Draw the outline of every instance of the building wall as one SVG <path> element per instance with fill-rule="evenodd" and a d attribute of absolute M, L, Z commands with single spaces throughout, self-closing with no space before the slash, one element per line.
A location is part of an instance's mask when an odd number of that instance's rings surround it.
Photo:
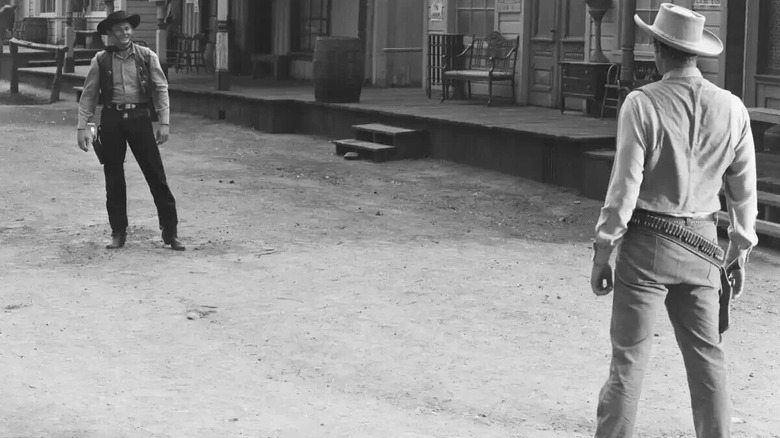
<path fill-rule="evenodd" d="M 136 41 L 141 40 L 146 42 L 150 48 L 154 49 L 156 41 L 157 20 L 156 7 L 156 3 L 148 0 L 127 0 L 127 11 L 141 16 L 141 22 L 135 30 L 134 37 Z"/>
<path fill-rule="evenodd" d="M 357 0 L 332 0 L 331 11 L 331 36 L 358 37 L 359 8 Z M 300 57 L 291 61 L 290 66 L 290 73 L 292 77 L 296 79 L 309 80 L 313 79 L 313 73 L 312 60 L 308 58 L 304 59 Z M 283 0 L 279 6 L 288 7 L 290 0 Z M 291 24 L 288 19 L 286 31 L 290 33 L 290 28 Z M 366 29 L 367 36 L 371 31 L 371 29 Z M 367 69 L 367 78 L 371 77 Z"/>

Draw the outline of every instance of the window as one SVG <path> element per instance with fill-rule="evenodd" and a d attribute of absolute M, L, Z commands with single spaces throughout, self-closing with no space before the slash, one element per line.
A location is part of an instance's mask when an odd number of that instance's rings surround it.
<path fill-rule="evenodd" d="M 41 0 L 41 13 L 55 13 L 56 11 L 56 0 Z"/>
<path fill-rule="evenodd" d="M 486 36 L 494 31 L 495 9 L 495 0 L 457 0 L 457 32 L 461 34 L 468 35 Z"/>
<path fill-rule="evenodd" d="M 295 0 L 293 4 L 293 26 L 292 45 L 293 51 L 304 52 L 313 52 L 316 39 L 319 36 L 326 36 L 330 35 L 330 22 L 331 0 Z"/>
<path fill-rule="evenodd" d="M 771 2 L 762 2 L 759 9 L 760 13 L 759 34 L 763 36 L 761 37 L 758 46 L 759 59 L 758 68 L 758 73 L 763 74 L 776 75 L 780 75 L 780 1 L 773 1 Z"/>
<path fill-rule="evenodd" d="M 102 0 L 91 0 L 89 9 L 87 10 L 90 12 L 101 12 L 106 10 L 106 6 L 104 1 Z"/>

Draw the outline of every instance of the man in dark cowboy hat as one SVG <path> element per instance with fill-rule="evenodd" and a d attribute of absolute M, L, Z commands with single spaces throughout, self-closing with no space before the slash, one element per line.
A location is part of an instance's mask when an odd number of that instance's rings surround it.
<path fill-rule="evenodd" d="M 151 190 L 157 210 L 164 243 L 175 250 L 185 250 L 177 236 L 178 221 L 175 200 L 168 185 L 158 146 L 165 143 L 169 137 L 169 100 L 167 83 L 157 55 L 149 49 L 132 43 L 133 30 L 140 24 L 140 16 L 116 10 L 98 24 L 97 31 L 113 40 L 114 46 L 97 54 L 92 60 L 79 104 L 79 112 L 77 141 L 80 148 L 86 152 L 93 140 L 93 135 L 87 124 L 93 118 L 96 106 L 102 105 L 99 140 L 101 145 L 96 151 L 103 164 L 106 183 L 107 207 L 110 225 L 112 229 L 112 241 L 106 248 L 115 249 L 124 247 L 128 222 L 127 215 L 124 164 L 128 144 L 135 157 Z M 155 117 L 159 117 L 159 127 L 155 137 L 152 122 Z"/>
<path fill-rule="evenodd" d="M 611 326 L 612 356 L 608 379 L 599 395 L 596 438 L 632 438 L 643 379 L 650 357 L 657 311 L 665 305 L 686 367 L 696 436 L 700 438 L 730 438 L 731 413 L 726 380 L 725 357 L 721 339 L 720 310 L 721 269 L 724 264 L 735 269 L 730 279 L 734 298 L 743 292 L 744 268 L 748 252 L 758 242 L 755 230 L 757 203 L 755 151 L 748 113 L 740 99 L 703 78 L 697 66 L 697 55 L 714 56 L 722 51 L 722 41 L 704 28 L 705 17 L 688 9 L 664 2 L 651 26 L 634 16 L 638 26 L 654 38 L 656 66 L 664 78 L 628 94 L 618 119 L 617 151 L 605 203 L 597 223 L 591 285 L 595 295 L 606 295 L 612 290 L 613 276 L 609 261 L 613 248 L 620 243 L 616 261 Z M 723 185 L 730 217 L 728 250 L 724 253 L 717 241 L 715 213 L 720 210 L 719 192 Z"/>

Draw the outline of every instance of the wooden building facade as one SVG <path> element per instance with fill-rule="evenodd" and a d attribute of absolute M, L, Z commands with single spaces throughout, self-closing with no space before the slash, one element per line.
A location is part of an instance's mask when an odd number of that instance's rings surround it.
<path fill-rule="evenodd" d="M 137 38 L 156 48 L 162 20 L 167 15 L 167 34 L 178 33 L 203 36 L 207 61 L 225 81 L 230 75 L 257 74 L 258 62 L 281 65 L 285 77 L 307 81 L 312 78 L 312 57 L 316 36 L 346 36 L 361 38 L 365 53 L 365 81 L 380 86 L 424 86 L 428 60 L 428 34 L 486 35 L 497 29 L 506 37 L 520 37 L 515 85 L 516 103 L 553 107 L 561 105 L 561 63 L 588 61 L 595 46 L 595 27 L 583 0 L 166 0 L 92 0 L 84 14 L 89 30 L 106 15 L 107 5 L 142 15 L 142 23 L 136 33 Z M 719 57 L 701 57 L 699 66 L 708 79 L 742 97 L 747 105 L 780 109 L 780 0 L 667 0 L 698 11 L 707 18 L 707 28 L 724 40 L 725 50 Z M 636 13 L 652 23 L 662 0 L 613 0 L 602 21 L 601 46 L 609 62 L 618 63 L 622 60 L 624 26 L 634 30 L 636 59 L 651 64 L 653 56 L 652 43 L 630 20 L 624 22 L 626 4 L 636 2 Z M 46 18 L 48 25 L 48 43 L 60 43 L 64 40 L 68 0 L 9 0 L 18 6 L 17 21 L 25 17 Z M 506 84 L 496 88 L 498 95 L 511 96 L 511 90 Z"/>

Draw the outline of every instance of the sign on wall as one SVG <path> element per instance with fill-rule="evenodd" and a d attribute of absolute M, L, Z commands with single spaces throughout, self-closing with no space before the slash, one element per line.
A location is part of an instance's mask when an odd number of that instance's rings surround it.
<path fill-rule="evenodd" d="M 521 13 L 523 0 L 496 0 L 496 8 L 497 12 L 502 13 Z"/>
<path fill-rule="evenodd" d="M 443 21 L 444 9 L 444 0 L 430 0 L 429 7 L 429 21 Z"/>
<path fill-rule="evenodd" d="M 694 8 L 699 7 L 719 7 L 721 4 L 721 0 L 694 0 L 694 5 L 693 3 Z"/>

